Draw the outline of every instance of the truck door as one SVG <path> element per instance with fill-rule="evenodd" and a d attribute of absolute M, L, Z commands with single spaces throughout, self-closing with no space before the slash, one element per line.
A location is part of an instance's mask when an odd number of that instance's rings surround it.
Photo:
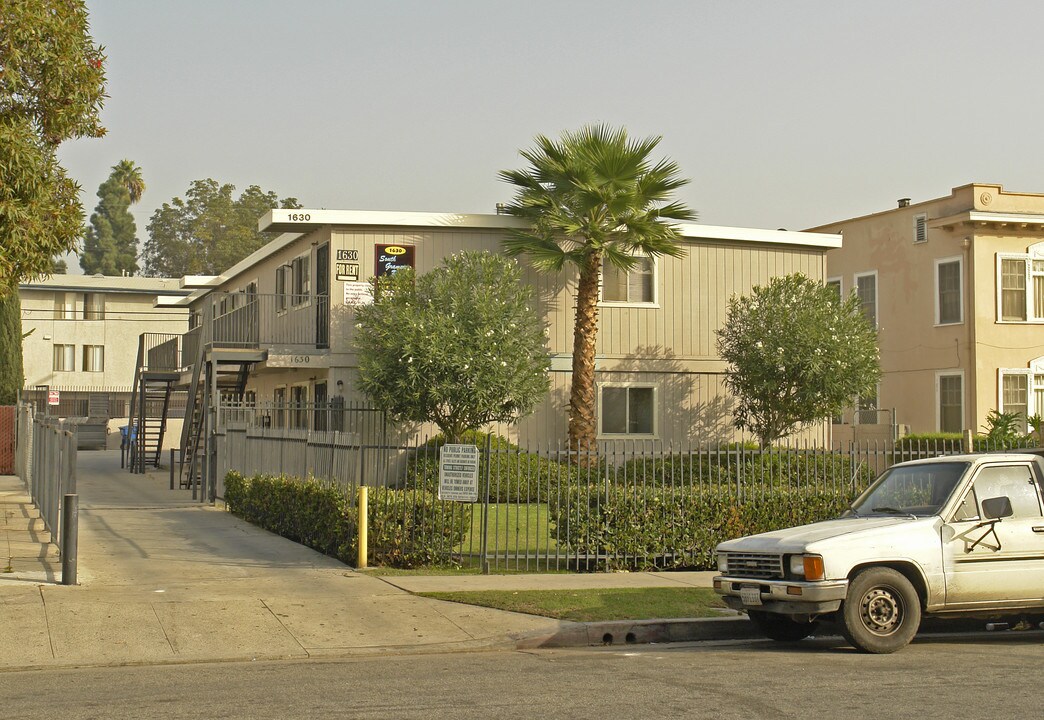
<path fill-rule="evenodd" d="M 947 607 L 1005 606 L 1038 603 L 1044 595 L 1044 525 L 1038 474 L 1029 462 L 1014 464 L 1010 463 L 984 466 L 978 472 L 952 517 L 942 528 Z M 1002 496 L 1009 497 L 1013 513 L 1010 517 L 991 519 L 983 515 L 983 500 Z"/>

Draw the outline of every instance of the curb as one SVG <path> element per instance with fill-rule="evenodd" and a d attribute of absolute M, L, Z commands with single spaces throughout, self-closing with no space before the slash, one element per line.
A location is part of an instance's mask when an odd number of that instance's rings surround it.
<path fill-rule="evenodd" d="M 515 646 L 518 650 L 642 644 L 655 644 L 704 641 L 767 640 L 745 616 L 734 617 L 687 619 L 667 619 L 570 623 L 555 632 L 531 634 L 517 638 Z M 983 634 L 990 631 L 985 620 L 925 618 L 917 636 L 937 636 Z M 824 638 L 841 637 L 835 626 L 826 622 L 813 637 Z"/>

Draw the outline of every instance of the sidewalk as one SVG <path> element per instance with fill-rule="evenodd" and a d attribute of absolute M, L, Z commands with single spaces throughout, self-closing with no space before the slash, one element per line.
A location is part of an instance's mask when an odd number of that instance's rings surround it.
<path fill-rule="evenodd" d="M 191 501 L 189 490 L 170 490 L 166 472 L 135 475 L 120 470 L 118 453 L 80 452 L 78 464 L 79 520 L 78 586 L 60 586 L 60 561 L 18 478 L 0 476 L 0 499 L 4 515 L 0 544 L 0 576 L 0 670 L 14 668 L 321 657 L 366 653 L 411 652 L 599 644 L 611 633 L 614 642 L 689 638 L 682 626 L 723 626 L 719 621 L 681 621 L 615 624 L 608 630 L 600 624 L 572 623 L 417 597 L 412 592 L 490 588 L 517 589 L 709 585 L 711 573 L 639 573 L 560 575 L 374 577 L 248 524 L 219 509 Z M 747 622 L 726 620 L 735 632 L 746 633 Z"/>

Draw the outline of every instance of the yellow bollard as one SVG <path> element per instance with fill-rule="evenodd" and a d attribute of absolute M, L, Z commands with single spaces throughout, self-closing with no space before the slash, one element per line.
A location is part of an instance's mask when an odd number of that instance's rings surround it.
<path fill-rule="evenodd" d="M 357 569 L 363 569 L 367 567 L 367 524 L 368 520 L 367 503 L 367 487 L 360 485 L 358 492 L 358 542 Z"/>

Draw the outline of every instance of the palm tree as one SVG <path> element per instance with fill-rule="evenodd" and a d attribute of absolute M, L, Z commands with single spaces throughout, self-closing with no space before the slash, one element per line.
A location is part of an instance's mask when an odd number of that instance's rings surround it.
<path fill-rule="evenodd" d="M 128 190 L 132 204 L 137 203 L 141 198 L 146 188 L 145 182 L 142 177 L 141 170 L 132 160 L 124 159 L 112 167 L 112 172 L 111 176 L 115 179 Z"/>
<path fill-rule="evenodd" d="M 649 157 L 662 138 L 630 139 L 624 129 L 595 124 L 562 135 L 558 142 L 538 134 L 535 148 L 520 153 L 530 163 L 529 169 L 499 172 L 499 178 L 517 187 L 516 197 L 506 208 L 510 214 L 531 221 L 530 229 L 514 231 L 504 244 L 508 255 L 526 254 L 539 270 L 560 272 L 567 264 L 578 268 L 568 435 L 571 449 L 589 451 L 594 447 L 597 429 L 594 371 L 598 316 L 598 298 L 602 267 L 605 263 L 629 271 L 640 261 L 636 255 L 678 257 L 684 254 L 678 230 L 670 221 L 695 220 L 696 214 L 680 202 L 666 202 L 670 194 L 690 181 L 680 177 L 678 165 L 665 158 L 654 164 Z"/>

